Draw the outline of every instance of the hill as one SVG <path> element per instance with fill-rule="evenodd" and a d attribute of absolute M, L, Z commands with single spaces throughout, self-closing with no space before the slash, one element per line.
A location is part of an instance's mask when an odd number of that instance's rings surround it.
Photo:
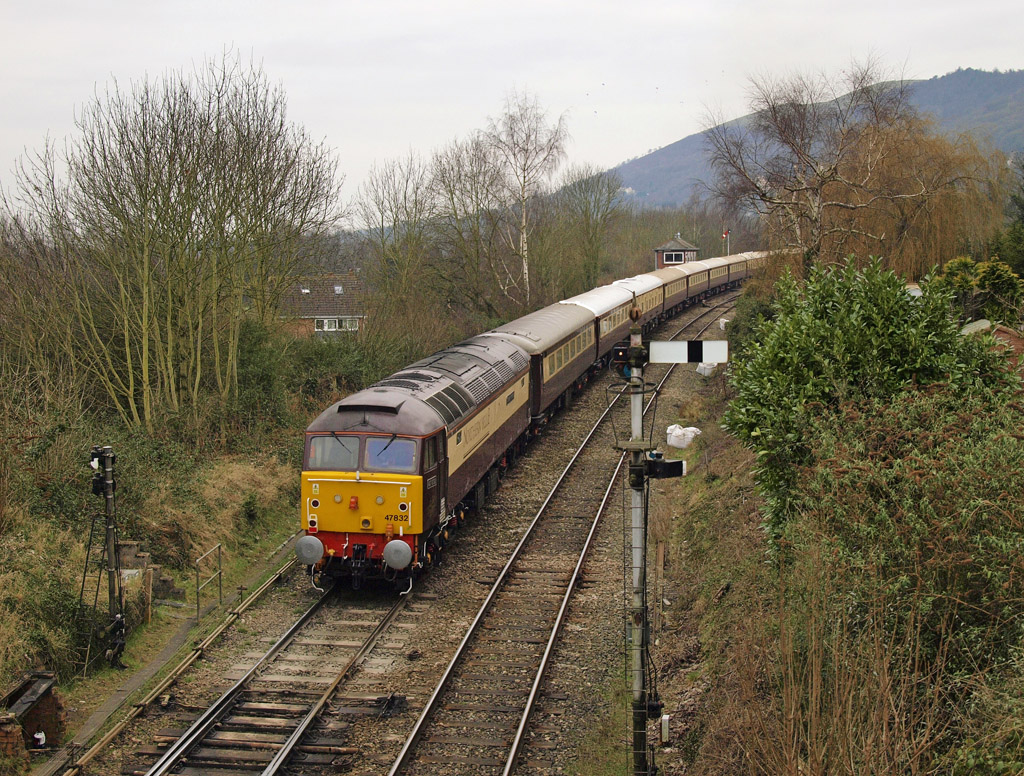
<path fill-rule="evenodd" d="M 934 117 L 943 131 L 953 133 L 971 131 L 988 138 L 1005 153 L 1024 152 L 1024 71 L 990 72 L 967 68 L 914 83 L 910 97 L 918 110 Z M 703 134 L 698 132 L 639 158 L 628 161 L 614 168 L 637 201 L 650 206 L 672 206 L 683 204 L 696 194 L 703 194 L 707 191 L 701 184 L 711 180 Z M 734 120 L 745 123 L 748 116 Z"/>

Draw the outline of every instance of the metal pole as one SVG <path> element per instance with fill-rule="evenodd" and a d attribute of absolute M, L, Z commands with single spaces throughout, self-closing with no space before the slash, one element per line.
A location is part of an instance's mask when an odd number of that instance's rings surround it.
<path fill-rule="evenodd" d="M 106 525 L 105 530 L 106 554 L 108 577 L 108 608 L 111 619 L 121 610 L 117 584 L 118 566 L 116 561 L 114 484 L 113 475 L 113 465 L 114 455 L 111 447 L 105 445 L 100 452 L 100 459 L 102 463 L 104 474 L 103 487 L 105 502 Z"/>
<path fill-rule="evenodd" d="M 643 498 L 644 482 L 644 452 L 642 448 L 643 436 L 643 393 L 644 387 L 642 357 L 632 357 L 642 351 L 642 329 L 635 323 L 630 332 L 630 375 L 631 443 L 636 445 L 631 453 L 630 481 L 631 493 L 632 581 L 632 600 L 629 631 L 630 637 L 632 685 L 632 721 L 633 774 L 648 774 L 647 751 L 647 695 L 643 660 L 646 634 L 644 597 L 645 581 L 645 535 Z"/>

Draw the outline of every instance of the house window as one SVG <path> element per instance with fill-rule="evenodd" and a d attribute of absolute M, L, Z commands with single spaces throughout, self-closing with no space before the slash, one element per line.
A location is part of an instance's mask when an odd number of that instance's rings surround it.
<path fill-rule="evenodd" d="M 324 319 L 315 319 L 315 331 L 324 331 Z"/>
<path fill-rule="evenodd" d="M 344 317 L 339 320 L 339 330 L 348 331 L 358 331 L 359 327 L 359 321 L 358 317 L 351 316 L 349 317 Z"/>
<path fill-rule="evenodd" d="M 329 318 L 324 320 L 324 331 L 336 331 L 338 327 L 337 325 L 338 323 L 337 319 L 333 318 Z"/>

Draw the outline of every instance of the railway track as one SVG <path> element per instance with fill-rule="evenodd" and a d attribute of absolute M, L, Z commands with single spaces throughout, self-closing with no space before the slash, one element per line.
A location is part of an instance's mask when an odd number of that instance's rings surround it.
<path fill-rule="evenodd" d="M 378 657 L 403 650 L 402 640 L 387 640 L 391 627 L 412 626 L 417 609 L 427 604 L 407 595 L 396 600 L 345 602 L 329 591 L 320 596 L 266 652 L 255 655 L 254 663 L 237 666 L 238 680 L 184 730 L 162 729 L 155 737 L 153 744 L 136 752 L 136 762 L 121 770 L 125 774 L 156 776 L 169 773 L 193 775 L 215 772 L 223 776 L 269 775 L 287 769 L 289 773 L 318 772 L 331 768 L 338 757 L 359 752 L 347 742 L 348 718 L 389 713 L 404 704 L 405 698 L 387 690 L 353 692 L 349 686 L 359 666 L 371 655 Z"/>
<path fill-rule="evenodd" d="M 626 457 L 612 450 L 613 434 L 607 421 L 615 402 L 611 403 L 579 446 L 494 583 L 387 775 L 513 773 L 533 710 L 564 619 L 592 541 Z M 553 770 L 553 762 L 535 756 L 524 764 L 541 772 Z M 673 338 L 692 326 L 692 322 L 677 331 Z M 672 371 L 665 368 L 662 385 Z M 720 308 L 711 308 L 707 314 L 720 313 Z"/>
<path fill-rule="evenodd" d="M 399 600 L 392 609 L 371 603 L 364 594 L 345 602 L 323 596 L 265 653 L 247 653 L 250 663 L 234 665 L 237 683 L 184 729 L 164 726 L 121 772 L 141 776 L 173 772 L 191 774 L 216 772 L 222 776 L 249 776 L 255 773 L 325 773 L 358 763 L 368 746 L 361 738 L 369 721 L 401 708 L 407 695 L 414 710 L 430 692 L 430 686 L 410 687 L 384 669 L 354 678 L 359 664 L 410 665 L 402 634 L 413 634 L 418 613 L 435 606 L 438 596 L 416 592 Z M 434 696 L 447 698 L 456 718 L 423 723 L 436 699 L 432 696 L 421 717 L 413 734 L 427 746 L 415 759 L 417 768 L 436 764 L 441 770 L 413 770 L 409 773 L 509 772 L 522 741 L 572 593 L 578 587 L 585 554 L 616 477 L 598 486 L 593 476 L 563 485 L 562 476 L 499 576 L 440 684 L 458 678 L 448 696 L 435 689 Z M 611 448 L 611 430 L 597 423 L 588 450 L 580 452 L 574 468 L 584 472 L 608 471 L 620 457 Z M 551 764 L 542 751 L 529 754 L 524 761 L 543 773 Z M 720 315 L 725 304 L 697 312 L 695 319 Z M 476 657 L 466 657 L 462 649 L 468 643 L 476 643 Z M 503 748 L 512 751 L 511 758 L 494 755 Z M 494 601 L 503 604 L 484 617 Z M 396 761 L 392 773 L 406 772 Z M 370 723 L 369 729 L 380 731 L 379 723 Z"/>

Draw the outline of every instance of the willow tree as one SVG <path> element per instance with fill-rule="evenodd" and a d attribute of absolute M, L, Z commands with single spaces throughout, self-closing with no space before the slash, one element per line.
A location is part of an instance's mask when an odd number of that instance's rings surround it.
<path fill-rule="evenodd" d="M 76 118 L 76 134 L 60 153 L 53 144 L 21 166 L 17 191 L 7 201 L 12 220 L 27 225 L 23 233 L 59 256 L 66 278 L 60 285 L 69 319 L 68 356 L 105 388 L 125 423 L 151 428 L 161 412 L 197 411 L 208 390 L 225 404 L 236 395 L 239 334 L 244 317 L 269 318 L 311 240 L 323 235 L 337 222 L 340 180 L 334 155 L 287 118 L 284 90 L 270 84 L 261 69 L 226 56 L 192 74 L 175 73 L 122 90 L 117 84 L 85 105 Z"/>
<path fill-rule="evenodd" d="M 986 188 L 995 170 L 990 157 L 978 149 L 970 137 L 942 138 L 916 110 L 911 99 L 912 82 L 900 80 L 883 81 L 877 66 L 870 64 L 853 66 L 837 78 L 794 76 L 787 79 L 753 78 L 750 85 L 750 116 L 740 121 L 714 123 L 705 133 L 715 177 L 715 191 L 724 204 L 758 214 L 771 244 L 801 251 L 808 266 L 816 260 L 835 263 L 850 253 L 884 255 L 907 274 L 918 275 L 943 257 L 936 250 L 955 255 L 962 234 L 982 234 L 994 225 L 1001 199 Z"/>

